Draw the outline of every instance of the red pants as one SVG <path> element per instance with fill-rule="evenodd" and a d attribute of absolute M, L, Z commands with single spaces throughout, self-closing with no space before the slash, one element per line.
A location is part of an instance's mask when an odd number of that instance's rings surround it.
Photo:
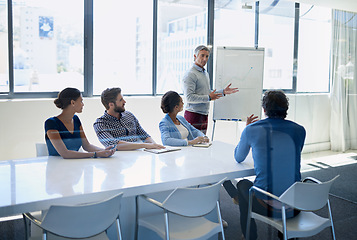
<path fill-rule="evenodd" d="M 204 115 L 197 113 L 186 111 L 185 110 L 184 116 L 187 121 L 193 126 L 197 129 L 201 131 L 205 134 L 206 134 L 208 121 L 208 115 Z"/>

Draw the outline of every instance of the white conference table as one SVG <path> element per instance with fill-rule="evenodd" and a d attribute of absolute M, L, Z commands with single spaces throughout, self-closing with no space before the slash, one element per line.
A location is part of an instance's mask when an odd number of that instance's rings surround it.
<path fill-rule="evenodd" d="M 231 179 L 254 175 L 254 169 L 251 154 L 243 163 L 237 163 L 234 159 L 233 153 L 236 146 L 222 142 L 216 141 L 209 148 L 193 147 L 183 147 L 178 151 L 156 154 L 141 150 L 129 151 L 117 151 L 111 158 L 69 159 L 63 159 L 59 157 L 42 157 L 4 161 L 0 161 L 0 217 L 9 216 L 22 213 L 49 209 L 49 205 L 60 204 L 77 204 L 101 200 L 120 192 L 124 192 L 124 197 L 131 198 L 137 195 L 164 191 L 176 188 L 215 182 L 224 178 Z"/>

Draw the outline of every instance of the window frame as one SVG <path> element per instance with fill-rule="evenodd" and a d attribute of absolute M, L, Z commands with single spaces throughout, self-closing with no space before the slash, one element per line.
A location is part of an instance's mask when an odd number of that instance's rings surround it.
<path fill-rule="evenodd" d="M 83 97 L 89 97 L 98 96 L 93 94 L 93 10 L 94 0 L 84 0 L 84 57 L 84 86 Z M 60 90 L 53 92 L 14 92 L 14 86 L 13 39 L 13 17 L 12 0 L 7 0 L 8 22 L 8 58 L 9 64 L 8 75 L 9 77 L 8 92 L 0 92 L 0 99 L 42 98 L 55 98 Z M 153 96 L 162 95 L 157 93 L 157 36 L 158 6 L 158 0 L 152 0 L 153 8 L 153 33 L 152 74 L 152 92 L 145 94 L 133 94 L 129 96 Z M 300 4 L 295 2 L 294 36 L 293 68 L 292 87 L 291 89 L 281 89 L 289 94 L 303 93 L 305 92 L 297 92 L 298 50 L 299 28 L 299 24 Z M 214 26 L 215 0 L 207 0 L 207 45 L 214 47 Z M 259 1 L 255 2 L 256 7 L 255 16 L 255 26 L 254 47 L 259 48 Z M 210 75 L 213 76 L 214 56 L 212 54 L 207 64 L 207 69 Z M 211 88 L 213 85 L 213 77 L 210 78 L 210 82 Z M 326 93 L 324 92 L 309 92 L 309 94 L 318 93 Z M 328 91 L 330 93 L 330 83 Z"/>

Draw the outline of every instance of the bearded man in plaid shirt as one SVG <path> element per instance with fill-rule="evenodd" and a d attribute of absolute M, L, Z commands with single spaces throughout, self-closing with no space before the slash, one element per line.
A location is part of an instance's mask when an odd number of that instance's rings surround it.
<path fill-rule="evenodd" d="M 106 109 L 103 116 L 97 118 L 93 126 L 99 140 L 104 146 L 116 145 L 116 150 L 133 150 L 141 148 L 154 149 L 159 149 L 164 148 L 164 146 L 157 144 L 141 126 L 136 117 L 130 112 L 125 110 L 125 101 L 121 93 L 121 88 L 108 88 L 101 93 L 101 101 Z"/>

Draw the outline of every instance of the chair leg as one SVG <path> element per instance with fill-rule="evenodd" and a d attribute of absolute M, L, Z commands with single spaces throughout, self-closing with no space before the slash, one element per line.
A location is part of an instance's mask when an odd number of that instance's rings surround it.
<path fill-rule="evenodd" d="M 216 206 L 217 210 L 217 214 L 218 216 L 221 229 L 222 236 L 222 240 L 225 240 L 224 230 L 223 227 L 221 215 L 219 203 L 217 200 Z"/>
<path fill-rule="evenodd" d="M 166 240 L 169 240 L 170 239 L 169 228 L 168 213 L 165 209 L 165 215 L 164 213 L 165 221 L 165 230 Z"/>
<path fill-rule="evenodd" d="M 333 221 L 332 217 L 332 213 L 329 200 L 328 198 L 327 203 L 329 213 L 329 217 L 331 224 L 331 231 L 333 239 L 334 240 L 336 240 L 335 234 Z"/>
<path fill-rule="evenodd" d="M 336 240 L 334 228 L 335 227 L 331 226 L 331 232 L 333 240 Z"/>
<path fill-rule="evenodd" d="M 135 205 L 136 210 L 135 215 L 135 240 L 138 240 L 138 234 L 139 228 L 138 224 L 139 212 L 139 205 L 138 207 L 139 202 L 138 204 L 139 198 L 138 200 L 139 196 L 137 196 L 135 197 L 136 203 L 136 207 Z"/>
<path fill-rule="evenodd" d="M 287 237 L 287 231 L 286 220 L 286 216 L 285 207 L 283 204 L 282 209 L 282 216 L 283 230 L 284 240 L 285 240 L 289 239 Z"/>
<path fill-rule="evenodd" d="M 118 240 L 122 240 L 122 237 L 120 225 L 119 216 L 116 220 L 117 232 L 117 238 Z"/>
<path fill-rule="evenodd" d="M 30 236 L 30 230 L 31 226 L 30 225 L 30 220 L 29 222 L 23 213 L 24 226 L 25 228 L 25 240 L 28 240 Z"/>

